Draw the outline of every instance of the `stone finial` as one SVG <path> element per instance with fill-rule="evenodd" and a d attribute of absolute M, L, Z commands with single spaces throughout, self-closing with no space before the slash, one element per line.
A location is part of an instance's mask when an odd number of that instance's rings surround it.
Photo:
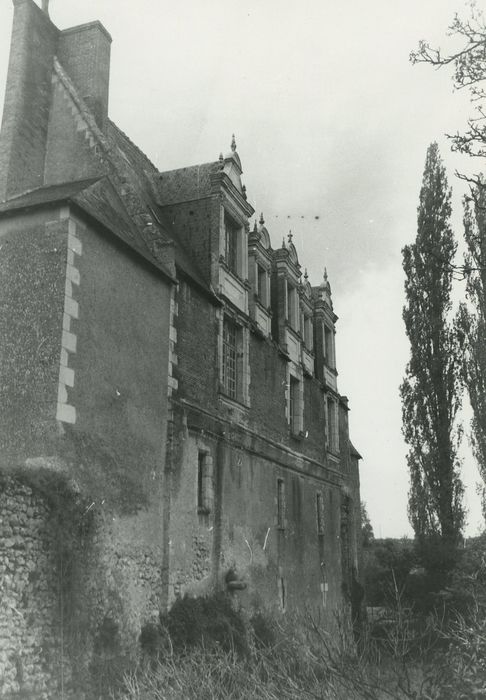
<path fill-rule="evenodd" d="M 285 249 L 286 249 L 285 237 L 283 237 L 282 242 L 282 248 Z"/>
<path fill-rule="evenodd" d="M 42 10 L 45 14 L 49 15 L 49 0 L 42 0 Z"/>
<path fill-rule="evenodd" d="M 219 161 L 222 162 L 223 162 L 224 158 L 223 159 L 223 154 L 224 153 L 220 152 L 219 157 Z"/>
<path fill-rule="evenodd" d="M 324 270 L 324 274 L 323 278 L 324 280 L 324 284 L 328 285 L 328 278 L 327 267 L 325 267 Z"/>
<path fill-rule="evenodd" d="M 289 230 L 288 237 L 288 241 L 290 245 L 292 242 L 293 235 L 291 230 Z"/>
<path fill-rule="evenodd" d="M 242 188 L 242 194 L 244 199 L 246 200 L 247 198 L 246 186 L 243 183 Z"/>
<path fill-rule="evenodd" d="M 255 220 L 253 230 L 254 233 L 257 233 L 258 231 L 257 222 L 256 218 Z"/>
<path fill-rule="evenodd" d="M 264 220 L 263 213 L 261 213 L 259 221 L 259 223 L 263 226 L 265 222 Z"/>
<path fill-rule="evenodd" d="M 306 281 L 307 283 L 308 279 L 308 274 L 307 267 L 306 269 L 305 267 L 304 278 Z"/>
<path fill-rule="evenodd" d="M 236 143 L 235 136 L 236 135 L 232 134 L 231 148 L 232 152 L 235 152 L 236 150 Z"/>

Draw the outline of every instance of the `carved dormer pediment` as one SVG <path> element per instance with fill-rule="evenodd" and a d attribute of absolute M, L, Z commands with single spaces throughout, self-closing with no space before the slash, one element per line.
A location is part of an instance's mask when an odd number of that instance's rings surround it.
<path fill-rule="evenodd" d="M 264 224 L 263 212 L 260 217 L 258 230 L 260 235 L 260 242 L 263 247 L 267 250 L 269 250 L 271 246 L 270 243 L 270 238 L 269 233 L 267 229 Z"/>
<path fill-rule="evenodd" d="M 299 263 L 296 249 L 292 241 L 292 234 L 290 231 L 287 238 L 287 242 L 283 237 L 281 247 L 274 251 L 274 259 L 277 267 L 281 273 L 285 271 L 285 275 L 298 287 L 301 275 L 301 267 Z"/>
<path fill-rule="evenodd" d="M 242 183 L 241 176 L 243 172 L 240 158 L 236 148 L 236 142 L 233 134 L 231 145 L 231 151 L 222 159 L 222 170 L 229 178 L 240 194 L 246 198 L 246 189 Z"/>
<path fill-rule="evenodd" d="M 249 234 L 248 243 L 249 281 L 253 293 L 250 298 L 250 315 L 259 329 L 265 336 L 269 336 L 271 332 L 270 289 L 270 279 L 272 260 L 272 254 L 269 234 L 264 225 L 263 213 L 261 214 L 259 223 L 255 222 L 253 229 Z"/>
<path fill-rule="evenodd" d="M 302 292 L 305 299 L 310 304 L 311 304 L 312 298 L 312 288 L 309 282 L 308 277 L 307 269 L 306 268 L 304 276 L 304 280 L 301 287 L 302 288 Z"/>

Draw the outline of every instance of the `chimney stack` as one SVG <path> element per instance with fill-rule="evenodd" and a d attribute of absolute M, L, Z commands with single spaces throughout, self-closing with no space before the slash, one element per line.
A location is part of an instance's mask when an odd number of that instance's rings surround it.
<path fill-rule="evenodd" d="M 57 56 L 61 64 L 73 82 L 79 93 L 93 113 L 100 128 L 104 127 L 108 114 L 109 81 L 110 67 L 111 36 L 99 21 L 95 21 L 67 29 L 60 32 Z"/>
<path fill-rule="evenodd" d="M 44 163 L 51 95 L 51 83 L 53 60 L 56 50 L 58 31 L 47 16 L 33 0 L 13 0 L 14 8 L 14 15 L 2 126 L 0 134 L 0 201 L 43 184 Z"/>

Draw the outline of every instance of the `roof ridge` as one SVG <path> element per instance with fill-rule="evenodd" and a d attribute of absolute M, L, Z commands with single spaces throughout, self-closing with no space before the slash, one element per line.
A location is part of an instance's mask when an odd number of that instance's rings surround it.
<path fill-rule="evenodd" d="M 131 146 L 143 157 L 156 172 L 157 173 L 161 173 L 157 167 L 140 147 L 120 128 L 112 119 L 108 118 L 109 124 L 118 131 L 118 132 L 128 143 Z"/>
<path fill-rule="evenodd" d="M 176 172 L 183 170 L 187 170 L 191 169 L 217 165 L 219 163 L 218 159 L 213 161 L 209 161 L 204 163 L 190 165 L 177 168 L 173 168 L 169 170 L 159 171 L 158 172 L 160 176 Z"/>

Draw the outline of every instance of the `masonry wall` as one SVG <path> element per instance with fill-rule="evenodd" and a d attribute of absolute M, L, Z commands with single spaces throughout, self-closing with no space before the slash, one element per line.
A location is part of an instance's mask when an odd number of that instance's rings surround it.
<path fill-rule="evenodd" d="M 235 446 L 226 446 L 222 492 L 223 510 L 221 522 L 222 536 L 222 569 L 234 568 L 244 580 L 248 580 L 248 587 L 241 597 L 253 608 L 264 606 L 276 610 L 304 610 L 306 606 L 325 616 L 338 604 L 341 594 L 338 487 L 306 474 L 305 464 L 301 473 L 290 470 L 280 454 L 281 463 L 271 461 L 257 454 L 247 453 Z M 321 492 L 324 500 L 324 535 L 320 538 L 317 533 L 316 492 Z M 279 525 L 277 515 L 277 480 L 282 480 L 284 497 L 284 526 Z"/>
<path fill-rule="evenodd" d="M 200 595 L 216 588 L 226 589 L 225 578 L 230 569 L 247 587 L 236 594 L 240 602 L 248 608 L 297 609 L 308 605 L 330 621 L 332 609 L 342 601 L 341 506 L 343 474 L 335 463 L 328 464 L 325 441 L 325 412 L 324 395 L 318 382 L 304 376 L 304 433 L 300 439 L 291 435 L 286 417 L 287 361 L 274 341 L 250 333 L 250 408 L 224 401 L 219 391 L 218 316 L 220 312 L 192 287 L 183 282 L 179 286 L 176 342 L 178 388 L 173 396 L 174 416 L 173 440 L 170 453 L 170 508 L 168 601 L 185 594 Z M 198 455 L 202 452 L 211 458 L 213 507 L 207 512 L 198 512 Z M 277 482 L 280 478 L 284 482 L 286 525 L 281 529 L 277 522 Z M 322 499 L 322 533 L 317 532 L 317 493 Z M 342 423 L 343 439 L 348 424 Z"/>
<path fill-rule="evenodd" d="M 104 659 L 136 655 L 142 625 L 157 620 L 163 597 L 161 572 L 164 564 L 163 500 L 167 411 L 170 284 L 151 267 L 134 256 L 110 235 L 95 229 L 64 207 L 1 220 L 0 329 L 2 411 L 0 419 L 1 460 L 0 472 L 29 485 L 36 498 L 49 504 L 57 557 L 63 556 L 62 576 L 57 579 L 62 589 L 63 625 L 52 628 L 53 645 L 65 639 L 67 664 L 73 667 L 71 688 L 93 686 L 94 692 L 103 693 Z M 29 567 L 31 521 L 17 532 L 9 555 L 14 556 L 9 566 L 22 577 Z M 0 656 L 13 690 L 18 679 L 18 662 Z M 54 609 L 55 588 L 49 600 L 42 599 L 45 620 L 59 621 L 59 609 Z M 39 576 L 47 581 L 56 570 L 52 562 L 39 556 Z M 30 514 L 30 492 L 19 491 L 18 512 Z M 8 499 L 0 502 L 0 523 L 10 523 L 12 507 Z M 36 666 L 35 649 L 25 643 L 25 669 Z M 45 682 L 61 683 L 60 668 L 51 668 Z M 25 588 L 21 580 L 13 591 L 12 605 Z M 12 624 L 1 610 L 0 631 Z M 33 672 L 33 685 L 43 682 Z"/>
<path fill-rule="evenodd" d="M 56 410 L 63 316 L 67 246 L 67 222 L 60 220 L 60 211 L 51 209 L 29 215 L 0 220 L 0 244 L 2 248 L 0 259 L 0 368 L 0 467 L 10 467 L 14 464 L 24 462 L 27 457 L 53 454 L 58 437 Z"/>
<path fill-rule="evenodd" d="M 60 642 L 61 608 L 59 581 L 59 563 L 56 542 L 58 536 L 47 499 L 29 487 L 13 479 L 0 477 L 0 574 L 2 582 L 2 609 L 0 621 L 0 696 L 5 699 L 12 697 L 34 697 L 40 700 L 58 697 L 60 692 L 59 681 L 63 675 L 68 685 L 70 678 L 70 662 L 63 655 Z"/>
<path fill-rule="evenodd" d="M 106 169 L 95 152 L 96 145 L 85 120 L 80 115 L 79 111 L 56 74 L 54 74 L 52 85 L 52 102 L 49 117 L 45 155 L 44 174 L 44 181 L 45 185 L 75 181 L 99 175 Z"/>
<path fill-rule="evenodd" d="M 210 410 L 214 410 L 218 398 L 219 380 L 217 338 L 219 330 L 219 324 L 216 307 L 208 302 L 208 299 L 193 286 L 181 281 L 177 298 L 178 312 L 176 321 L 177 337 L 176 349 L 178 360 L 177 371 L 176 375 L 179 383 L 178 396 L 195 403 Z"/>
<path fill-rule="evenodd" d="M 207 197 L 186 202 L 164 206 L 163 211 L 168 221 L 172 223 L 186 248 L 190 252 L 192 260 L 196 262 L 207 282 L 211 281 L 211 271 L 215 256 L 219 247 L 214 250 L 214 238 L 217 233 L 219 237 L 220 200 L 216 197 Z"/>
<path fill-rule="evenodd" d="M 46 15 L 32 0 L 14 0 L 15 7 L 6 95 L 0 140 L 0 201 L 12 196 L 40 186 L 43 179 L 45 147 L 51 95 L 51 72 L 58 39 L 58 31 Z"/>
<path fill-rule="evenodd" d="M 249 426 L 261 434 L 278 441 L 314 459 L 324 463 L 326 459 L 325 431 L 326 427 L 324 395 L 319 384 L 309 377 L 303 377 L 304 387 L 303 430 L 305 437 L 296 437 L 291 434 L 286 416 L 287 360 L 278 350 L 274 341 L 251 334 L 250 347 L 250 399 Z"/>
<path fill-rule="evenodd" d="M 342 587 L 340 526 L 341 483 L 339 475 L 325 472 L 296 454 L 249 435 L 244 428 L 193 410 L 176 410 L 176 435 L 173 458 L 171 494 L 169 602 L 182 595 L 202 595 L 215 589 L 226 590 L 228 574 L 243 583 L 244 588 L 235 592 L 236 602 L 250 611 L 264 607 L 275 612 L 310 608 L 330 624 L 334 608 L 340 604 Z M 202 450 L 211 460 L 213 498 L 209 512 L 198 512 L 198 454 Z M 285 524 L 281 528 L 277 518 L 277 482 L 280 478 L 284 485 Z M 322 534 L 317 529 L 317 492 L 322 496 L 323 509 Z"/>

